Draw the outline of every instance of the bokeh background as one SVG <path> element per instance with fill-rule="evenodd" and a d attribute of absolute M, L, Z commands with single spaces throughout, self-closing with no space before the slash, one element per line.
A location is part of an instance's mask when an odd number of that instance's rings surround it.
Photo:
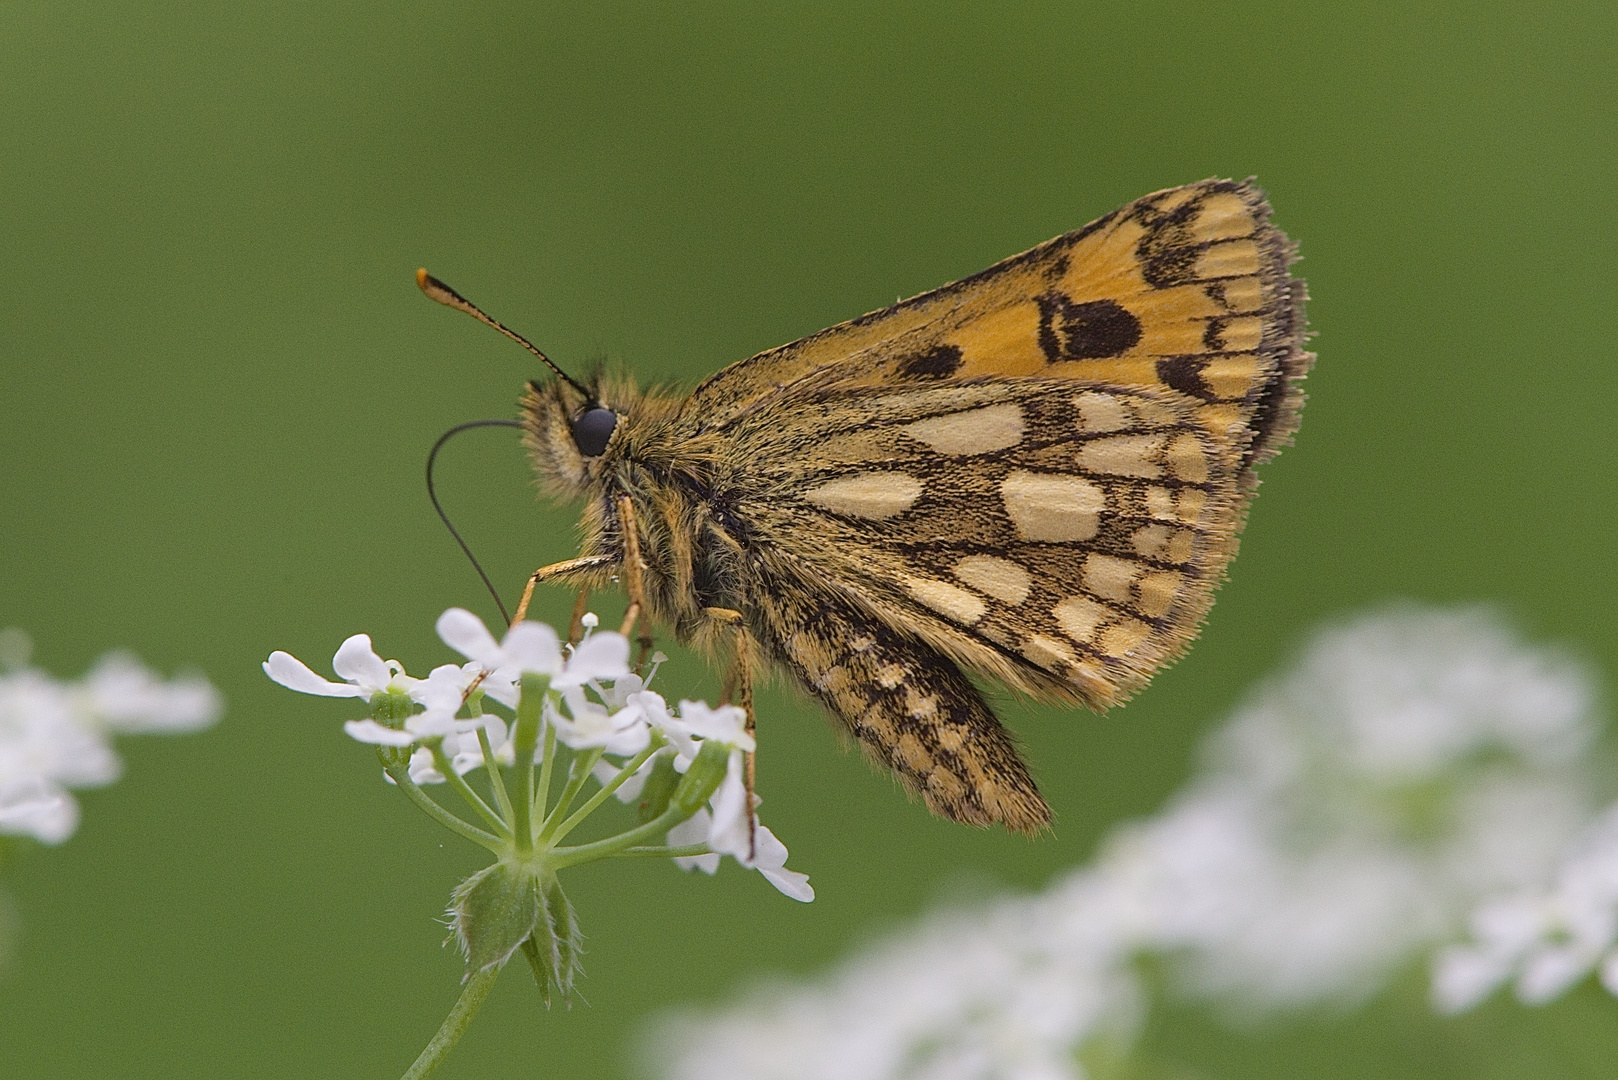
<path fill-rule="evenodd" d="M 1195 651 L 1128 706 L 1105 717 L 1006 703 L 1059 820 L 1054 836 L 1035 842 L 936 822 L 838 743 L 816 711 L 777 691 L 761 698 L 763 813 L 820 893 L 799 907 L 732 865 L 713 880 L 638 861 L 584 868 L 569 887 L 589 935 L 587 1006 L 546 1014 L 525 972 L 511 970 L 441 1076 L 629 1076 L 642 1019 L 665 1006 L 718 999 L 766 972 L 808 973 L 944 897 L 1039 884 L 1083 860 L 1111 824 L 1154 810 L 1186 777 L 1194 741 L 1318 619 L 1393 597 L 1497 601 L 1534 637 L 1568 642 L 1609 677 L 1618 658 L 1613 564 L 1618 216 L 1618 7 L 1601 3 L 1127 4 L 69 3 L 8 0 L 0 9 L 0 623 L 29 630 L 41 665 L 68 677 L 117 644 L 165 670 L 195 663 L 225 691 L 229 714 L 207 735 L 126 742 L 124 780 L 86 796 L 79 835 L 8 868 L 17 935 L 0 979 L 0 1073 L 8 1077 L 391 1077 L 403 1071 L 455 998 L 460 967 L 434 917 L 480 853 L 438 829 L 381 782 L 373 756 L 339 732 L 352 705 L 296 697 L 268 682 L 257 664 L 281 647 L 322 669 L 344 635 L 368 630 L 382 652 L 421 670 L 450 658 L 430 627 L 447 605 L 493 608 L 425 500 L 421 465 L 436 435 L 463 419 L 510 416 L 531 359 L 496 335 L 422 298 L 410 273 L 425 264 L 575 370 L 606 354 L 651 382 L 691 383 L 724 364 L 973 271 L 1158 188 L 1213 175 L 1258 176 L 1303 252 L 1319 359 L 1298 443 L 1267 467 L 1240 557 Z M 1234 1027 L 1191 1007 L 1159 1016 L 1145 1036 L 1154 1054 L 1201 1078 L 1609 1076 L 1618 1045 L 1618 1005 L 1592 984 L 1544 1010 L 1500 1000 L 1456 1020 L 1430 1014 L 1418 974 L 1361 1009 Z M 446 503 L 508 596 L 531 568 L 572 553 L 571 513 L 537 504 L 513 432 L 492 429 L 450 444 L 439 474 Z M 697 660 L 674 650 L 664 692 L 716 692 Z M 569 598 L 546 592 L 536 612 L 560 620 Z"/>

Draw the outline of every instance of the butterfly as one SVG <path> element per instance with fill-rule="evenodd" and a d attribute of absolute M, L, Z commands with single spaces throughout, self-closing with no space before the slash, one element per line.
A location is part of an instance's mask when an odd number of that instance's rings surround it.
<path fill-rule="evenodd" d="M 622 578 L 638 610 L 686 642 L 730 656 L 732 690 L 750 707 L 752 681 L 774 669 L 824 705 L 869 754 L 940 815 L 964 823 L 1038 833 L 1052 818 L 1018 750 L 971 677 L 1035 698 L 1104 709 L 1127 698 L 1190 646 L 1232 558 L 1256 484 L 1255 469 L 1291 439 L 1303 400 L 1299 383 L 1315 359 L 1305 350 L 1304 283 L 1290 274 L 1296 247 L 1271 224 L 1267 197 L 1254 183 L 1214 179 L 1157 192 L 979 273 L 724 368 L 686 396 L 640 390 L 626 377 L 597 373 L 582 384 L 565 375 L 530 383 L 521 405 L 523 437 L 544 490 L 583 503 L 581 556 L 534 574 L 591 588 Z M 550 360 L 422 270 L 417 281 L 430 296 L 488 322 Z"/>

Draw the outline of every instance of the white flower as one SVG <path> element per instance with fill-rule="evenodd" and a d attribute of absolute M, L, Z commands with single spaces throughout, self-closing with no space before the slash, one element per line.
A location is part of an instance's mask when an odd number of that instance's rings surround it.
<path fill-rule="evenodd" d="M 206 679 L 197 674 L 183 675 L 167 681 L 161 680 L 129 652 L 115 651 L 102 656 L 86 675 L 81 688 L 82 706 L 109 728 L 117 733 L 188 732 L 209 727 L 218 720 L 223 710 L 222 696 Z"/>
<path fill-rule="evenodd" d="M 581 686 L 570 686 L 560 691 L 567 712 L 549 709 L 547 715 L 556 728 L 558 740 L 573 749 L 601 748 L 607 753 L 619 756 L 633 756 L 650 744 L 650 730 L 646 718 L 647 712 L 639 703 L 613 711 L 607 705 L 589 700 Z"/>
<path fill-rule="evenodd" d="M 636 801 L 644 790 L 644 786 L 661 754 L 653 754 L 639 768 L 614 791 L 614 797 L 622 803 L 630 803 Z M 604 786 L 617 777 L 623 766 L 606 759 L 602 759 L 593 767 L 592 774 L 598 783 Z"/>
<path fill-rule="evenodd" d="M 683 773 L 699 752 L 702 741 L 710 739 L 750 753 L 756 748 L 755 739 L 745 731 L 746 711 L 738 706 L 722 705 L 716 708 L 701 702 L 681 700 L 677 717 L 669 715 L 665 706 L 660 715 L 648 715 L 648 721 L 668 738 L 676 753 L 676 769 Z"/>
<path fill-rule="evenodd" d="M 334 672 L 344 679 L 344 683 L 334 683 L 318 675 L 296 658 L 283 651 L 274 651 L 262 666 L 265 672 L 272 680 L 289 689 L 318 696 L 359 698 L 367 701 L 377 693 L 396 693 L 409 694 L 422 682 L 406 675 L 403 666 L 396 661 L 385 661 L 374 651 L 369 635 L 357 634 L 345 639 L 333 657 L 332 665 Z"/>
<path fill-rule="evenodd" d="M 758 798 L 750 797 L 746 789 L 743 751 L 733 747 L 728 758 L 726 774 L 705 808 L 669 830 L 668 843 L 676 848 L 704 842 L 712 851 L 701 855 L 675 857 L 675 864 L 684 870 L 697 869 L 711 875 L 717 871 L 722 855 L 731 855 L 742 866 L 758 870 L 779 892 L 805 903 L 814 900 L 814 892 L 807 875 L 785 869 L 788 850 L 767 827 L 760 824 L 754 812 Z M 735 736 L 741 728 L 729 726 L 729 720 L 714 720 L 713 715 L 723 710 L 709 710 L 704 706 L 704 723 L 717 734 Z M 682 717 L 696 712 L 691 701 L 682 702 Z"/>
<path fill-rule="evenodd" d="M 103 786 L 117 779 L 123 766 L 109 739 L 114 732 L 190 731 L 215 721 L 221 710 L 219 695 L 201 676 L 184 676 L 164 682 L 127 653 L 106 654 L 79 683 L 61 682 L 36 669 L 18 666 L 27 659 L 26 636 L 14 631 L 6 635 L 7 669 L 0 676 L 0 833 L 28 835 L 46 844 L 61 844 L 75 832 L 79 818 L 79 806 L 67 788 Z"/>
<path fill-rule="evenodd" d="M 1555 651 L 1526 646 L 1484 611 L 1429 611 L 1406 607 L 1367 616 L 1316 635 L 1292 669 L 1261 687 L 1205 745 L 1199 774 L 1154 818 L 1116 830 L 1097 860 L 1031 897 L 1007 896 L 965 913 L 941 912 L 847 960 L 823 978 L 750 997 L 710 1016 L 681 1016 L 660 1032 L 662 1075 L 683 1080 L 719 1076 L 741 1080 L 896 1080 L 900 1078 L 1081 1077 L 1077 1055 L 1088 1039 L 1105 1038 L 1126 1049 L 1143 1016 L 1144 992 L 1132 965 L 1140 953 L 1160 955 L 1185 990 L 1251 1011 L 1357 1000 L 1448 937 L 1472 909 L 1472 941 L 1443 953 L 1435 977 L 1435 998 L 1449 1011 L 1466 1008 L 1509 979 L 1525 1001 L 1544 1001 L 1595 970 L 1618 995 L 1618 807 L 1557 867 L 1557 858 L 1593 811 L 1592 782 L 1579 757 L 1595 733 L 1592 686 L 1583 671 Z M 737 846 L 735 808 L 727 802 L 728 827 L 706 812 L 671 833 L 669 842 Z M 712 872 L 718 856 L 683 861 Z"/>
<path fill-rule="evenodd" d="M 578 686 L 595 679 L 610 680 L 628 675 L 628 640 L 616 633 L 595 633 L 581 643 L 564 659 L 560 641 L 552 627 L 528 620 L 512 627 L 498 644 L 479 617 L 464 609 L 452 608 L 445 611 L 436 624 L 440 637 L 452 648 L 480 664 L 490 672 L 484 686 L 490 697 L 514 708 L 516 703 L 516 686 L 523 672 L 549 676 L 554 689 Z"/>
<path fill-rule="evenodd" d="M 28 835 L 45 844 L 53 846 L 65 842 L 76 830 L 79 819 L 79 809 L 76 800 L 66 791 L 42 777 L 26 776 L 7 784 L 0 784 L 0 834 Z"/>
<path fill-rule="evenodd" d="M 1526 1004 L 1540 1004 L 1558 997 L 1595 971 L 1610 991 L 1618 995 L 1618 805 L 1613 805 L 1572 844 L 1552 880 L 1545 887 L 1489 897 L 1469 916 L 1470 941 L 1443 949 L 1434 960 L 1432 992 L 1435 1005 L 1443 1012 L 1456 1013 L 1475 1007 L 1503 983 L 1515 979 L 1516 996 Z"/>

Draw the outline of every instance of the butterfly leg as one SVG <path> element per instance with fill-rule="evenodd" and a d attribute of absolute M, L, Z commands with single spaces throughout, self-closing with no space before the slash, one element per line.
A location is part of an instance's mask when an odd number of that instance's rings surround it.
<path fill-rule="evenodd" d="M 569 624 L 568 639 L 569 643 L 576 644 L 582 639 L 583 631 L 583 618 L 587 611 L 590 592 L 589 585 L 579 587 Z"/>
<path fill-rule="evenodd" d="M 557 577 L 564 577 L 570 574 L 600 569 L 610 566 L 615 561 L 611 556 L 601 555 L 593 555 L 575 558 L 543 567 L 533 572 L 526 585 L 512 623 L 513 627 L 525 618 L 535 587 L 542 581 Z"/>
<path fill-rule="evenodd" d="M 722 688 L 721 702 L 740 706 L 745 712 L 745 732 L 751 736 L 755 734 L 755 716 L 753 698 L 752 662 L 757 650 L 740 612 L 728 608 L 709 607 L 704 609 L 704 615 L 732 629 L 734 645 L 733 661 Z M 744 755 L 744 776 L 748 805 L 751 809 L 757 801 L 755 793 L 755 767 L 756 751 L 750 751 Z M 749 815 L 749 841 L 750 857 L 756 857 L 756 815 Z"/>
<path fill-rule="evenodd" d="M 624 547 L 623 561 L 625 586 L 629 602 L 619 633 L 625 637 L 629 637 L 645 607 L 643 564 L 633 504 L 628 495 L 622 495 L 618 501 L 619 521 Z"/>
<path fill-rule="evenodd" d="M 964 673 L 946 657 L 921 642 L 877 620 L 840 597 L 796 582 L 791 587 L 767 589 L 759 598 L 760 629 L 771 637 L 767 644 L 803 686 L 839 717 L 869 756 L 891 770 L 938 815 L 974 826 L 1001 825 L 1031 835 L 1049 826 L 1051 816 L 1011 738 Z"/>

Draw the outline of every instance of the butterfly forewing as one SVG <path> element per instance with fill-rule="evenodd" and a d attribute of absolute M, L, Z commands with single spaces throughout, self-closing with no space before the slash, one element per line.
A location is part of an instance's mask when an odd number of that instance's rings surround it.
<path fill-rule="evenodd" d="M 1303 351 L 1303 284 L 1289 276 L 1293 245 L 1269 223 L 1269 205 L 1253 183 L 1211 180 L 1149 195 L 1072 233 L 1065 234 L 970 277 L 752 358 L 713 376 L 694 395 L 711 421 L 721 422 L 776 388 L 807 376 L 873 386 L 1039 375 L 1158 390 L 1186 397 L 1204 426 L 1238 444 L 1245 469 L 1269 454 L 1295 429 L 1301 395 L 1296 386 L 1313 358 Z"/>

